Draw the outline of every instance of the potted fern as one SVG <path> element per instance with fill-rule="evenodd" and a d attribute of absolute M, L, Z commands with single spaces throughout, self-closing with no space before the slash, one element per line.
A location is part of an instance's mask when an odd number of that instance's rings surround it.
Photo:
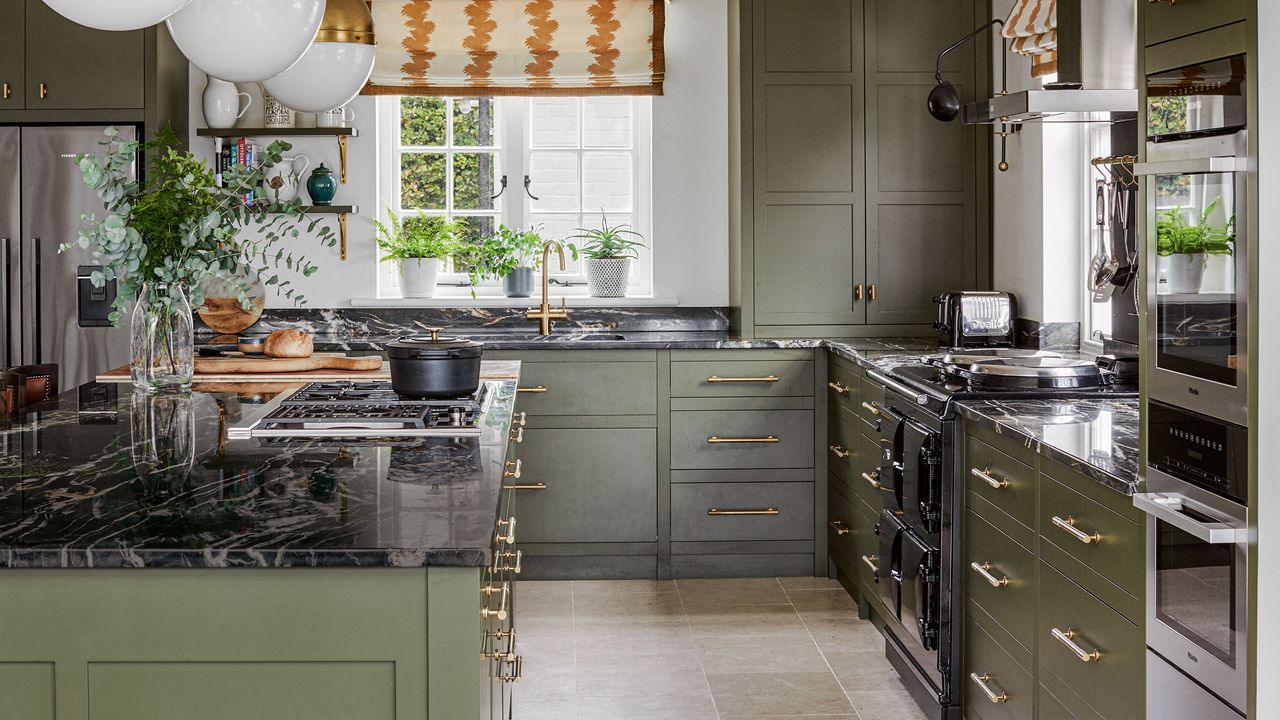
<path fill-rule="evenodd" d="M 589 229 L 579 228 L 576 235 L 570 236 L 569 240 L 582 243 L 569 242 L 569 247 L 575 260 L 582 256 L 586 258 L 589 294 L 595 298 L 619 298 L 625 296 L 630 275 L 630 264 L 637 256 L 639 248 L 644 247 L 644 237 L 624 223 L 611 226 L 602 211 L 602 222 L 599 228 Z"/>
<path fill-rule="evenodd" d="M 1210 220 L 1220 205 L 1221 197 L 1212 201 L 1201 214 L 1196 225 L 1186 223 L 1186 213 L 1181 205 L 1160 213 L 1157 222 L 1157 273 L 1166 285 L 1167 292 L 1177 294 L 1194 294 L 1200 291 L 1209 256 L 1233 256 L 1235 237 L 1233 216 L 1221 227 L 1214 227 Z"/>
<path fill-rule="evenodd" d="M 470 260 L 470 275 L 473 286 L 487 278 L 501 279 L 504 296 L 511 298 L 526 298 L 532 295 L 534 272 L 540 267 L 540 258 L 538 253 L 542 250 L 544 242 L 540 234 L 541 226 L 525 230 L 517 230 L 501 225 L 495 234 L 474 248 Z"/>
<path fill-rule="evenodd" d="M 419 209 L 417 218 L 402 219 L 391 208 L 387 208 L 387 223 L 374 219 L 377 246 L 383 251 L 381 262 L 392 261 L 397 265 L 401 295 L 406 298 L 430 298 L 435 296 L 441 260 L 463 253 L 466 247 L 461 238 L 465 230 L 461 223 L 436 216 L 428 216 Z"/>

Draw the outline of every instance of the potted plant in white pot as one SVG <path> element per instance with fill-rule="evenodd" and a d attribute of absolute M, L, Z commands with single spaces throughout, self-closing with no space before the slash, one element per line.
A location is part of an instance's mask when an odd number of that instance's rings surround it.
<path fill-rule="evenodd" d="M 1157 273 L 1166 283 L 1165 291 L 1174 294 L 1196 294 L 1200 291 L 1209 256 L 1232 256 L 1235 240 L 1233 215 L 1222 227 L 1214 227 L 1210 220 L 1220 204 L 1221 198 L 1216 198 L 1204 209 L 1196 225 L 1187 224 L 1182 206 L 1178 206 L 1160 213 L 1157 222 Z"/>
<path fill-rule="evenodd" d="M 473 287 L 486 278 L 501 279 L 504 296 L 511 298 L 526 298 L 531 296 L 534 284 L 533 277 L 541 262 L 540 253 L 544 245 L 540 226 L 525 230 L 517 230 L 501 225 L 496 233 L 474 248 L 468 258 L 470 277 Z"/>
<path fill-rule="evenodd" d="M 397 264 L 401 293 L 404 298 L 430 298 L 435 296 L 441 260 L 462 254 L 466 248 L 461 239 L 464 229 L 461 223 L 436 216 L 428 216 L 419 209 L 417 218 L 402 219 L 388 207 L 386 223 L 374 219 L 378 247 L 384 252 L 381 261 L 391 261 Z"/>
<path fill-rule="evenodd" d="M 570 241 L 569 247 L 576 261 L 581 256 L 586 258 L 589 294 L 595 298 L 618 298 L 625 297 L 630 275 L 631 261 L 637 257 L 638 249 L 644 246 L 644 237 L 625 224 L 610 226 L 606 217 L 602 212 L 602 222 L 599 228 L 590 229 L 578 228 L 577 234 L 569 237 L 571 241 L 580 241 L 581 245 Z"/>

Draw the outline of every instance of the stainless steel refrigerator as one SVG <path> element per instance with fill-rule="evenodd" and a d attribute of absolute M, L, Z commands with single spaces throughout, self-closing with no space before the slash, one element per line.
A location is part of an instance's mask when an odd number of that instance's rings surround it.
<path fill-rule="evenodd" d="M 0 126 L 0 298 L 4 304 L 0 317 L 0 367 L 42 363 L 58 363 L 63 391 L 93 379 L 94 375 L 129 362 L 127 316 L 119 329 L 106 322 L 115 287 L 93 289 L 87 275 L 95 266 L 91 253 L 77 248 L 59 253 L 59 245 L 76 241 L 84 213 L 102 218 L 104 208 L 94 192 L 85 185 L 73 158 L 83 152 L 100 153 L 105 126 Z M 135 127 L 117 126 L 127 138 L 137 137 Z"/>

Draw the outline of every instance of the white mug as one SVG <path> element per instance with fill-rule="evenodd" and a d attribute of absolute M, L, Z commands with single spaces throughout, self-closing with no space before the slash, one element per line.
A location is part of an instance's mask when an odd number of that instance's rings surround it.
<path fill-rule="evenodd" d="M 263 101 L 264 127 L 271 128 L 293 128 L 295 121 L 295 111 L 285 105 L 273 96 L 263 87 L 262 92 Z"/>
<path fill-rule="evenodd" d="M 234 83 L 210 77 L 202 96 L 202 108 L 207 126 L 211 128 L 224 129 L 233 127 L 238 119 L 243 116 L 252 104 L 252 98 L 248 93 L 239 92 Z M 242 107 L 240 102 L 242 96 L 245 101 Z"/>
<path fill-rule="evenodd" d="M 346 127 L 348 122 L 353 122 L 355 118 L 354 112 L 345 106 L 343 106 L 315 114 L 316 122 L 316 127 L 326 127 L 331 128 L 342 127 Z"/>
<path fill-rule="evenodd" d="M 304 155 L 298 155 L 294 157 L 283 157 L 281 161 L 265 171 L 263 185 L 269 199 L 278 204 L 289 203 L 297 198 L 306 173 L 310 165 L 310 158 Z M 298 167 L 301 160 L 301 168 Z"/>

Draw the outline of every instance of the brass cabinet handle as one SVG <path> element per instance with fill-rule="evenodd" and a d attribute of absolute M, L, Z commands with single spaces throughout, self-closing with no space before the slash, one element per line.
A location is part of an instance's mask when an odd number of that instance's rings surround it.
<path fill-rule="evenodd" d="M 43 83 L 39 83 L 38 90 L 38 94 L 40 99 L 45 99 L 47 96 L 47 84 Z"/>
<path fill-rule="evenodd" d="M 500 668 L 495 678 L 503 682 L 519 682 L 522 678 L 522 656 L 517 655 L 512 658 L 503 659 L 498 662 L 505 662 L 511 665 L 511 670 L 508 672 L 503 672 Z"/>
<path fill-rule="evenodd" d="M 1171 7 L 1176 5 L 1176 0 L 1148 0 L 1149 4 L 1155 4 L 1166 3 Z"/>
<path fill-rule="evenodd" d="M 841 446 L 837 444 L 829 447 L 830 452 L 838 458 L 842 459 L 847 458 L 851 455 L 851 452 L 846 450 Z"/>
<path fill-rule="evenodd" d="M 863 401 L 860 406 L 872 414 L 872 415 L 879 416 L 881 415 L 881 410 L 875 403 Z"/>
<path fill-rule="evenodd" d="M 1065 520 L 1060 517 L 1055 515 L 1051 520 L 1053 524 L 1067 532 L 1081 542 L 1087 544 L 1095 543 L 1100 543 L 1101 539 L 1100 533 L 1096 531 L 1091 534 L 1085 532 L 1076 527 L 1076 520 L 1069 515 Z"/>
<path fill-rule="evenodd" d="M 849 534 L 851 531 L 842 520 L 831 520 L 830 524 L 837 535 L 841 536 Z"/>
<path fill-rule="evenodd" d="M 861 473 L 861 477 L 873 488 L 877 490 L 885 490 L 883 484 L 879 482 L 879 470 Z"/>
<path fill-rule="evenodd" d="M 516 519 L 514 516 L 504 520 L 497 520 L 497 527 L 499 532 L 496 538 L 497 542 L 504 542 L 507 544 L 512 544 L 516 543 L 515 536 Z M 503 528 L 507 528 L 504 534 Z"/>
<path fill-rule="evenodd" d="M 495 552 L 493 570 L 494 573 L 505 572 L 511 572 L 519 575 L 522 571 L 522 551 L 517 549 L 514 553 L 509 551 L 505 552 Z M 513 558 L 515 561 L 514 565 L 508 565 L 502 564 L 501 560 Z"/>
<path fill-rule="evenodd" d="M 534 482 L 536 483 L 518 484 L 505 484 L 501 487 L 506 490 L 530 490 L 539 491 L 548 489 L 548 484 L 541 482 Z"/>
<path fill-rule="evenodd" d="M 993 704 L 1007 702 L 1010 696 L 1006 693 L 1001 693 L 997 694 L 988 684 L 992 679 L 990 675 L 984 674 L 971 673 L 970 678 L 983 692 Z"/>
<path fill-rule="evenodd" d="M 10 99 L 12 92 L 10 84 L 4 81 L 2 91 L 2 99 L 6 100 Z"/>
<path fill-rule="evenodd" d="M 875 301 L 877 293 L 876 286 L 875 284 L 870 284 L 867 289 L 867 297 L 869 301 Z"/>
<path fill-rule="evenodd" d="M 1074 641 L 1077 632 L 1070 628 L 1064 631 L 1055 627 L 1051 629 L 1051 635 L 1070 650 L 1074 655 L 1083 662 L 1095 662 L 1099 660 L 1101 654 L 1099 650 L 1087 651 Z"/>
<path fill-rule="evenodd" d="M 522 411 L 513 419 L 513 425 L 522 428 L 527 425 L 527 413 Z"/>
<path fill-rule="evenodd" d="M 707 438 L 707 444 L 733 444 L 756 443 L 780 443 L 780 438 L 772 435 L 764 437 L 732 437 L 724 438 L 717 436 L 711 436 Z"/>
<path fill-rule="evenodd" d="M 875 573 L 878 575 L 878 555 L 861 555 L 861 561 L 871 569 Z"/>
<path fill-rule="evenodd" d="M 1007 577 L 996 578 L 991 572 L 992 567 L 991 563 L 979 563 L 975 561 L 970 564 L 971 568 L 986 580 L 992 586 L 998 588 L 1007 586 L 1010 582 Z"/>
<path fill-rule="evenodd" d="M 511 438 L 515 443 L 519 444 L 523 442 L 524 436 L 524 426 L 517 426 L 512 429 Z"/>
<path fill-rule="evenodd" d="M 773 383 L 778 382 L 780 378 L 778 376 L 772 375 L 749 377 L 722 377 L 714 375 L 707 378 L 706 382 L 711 383 Z"/>
<path fill-rule="evenodd" d="M 837 381 L 828 381 L 828 387 L 835 391 L 838 394 L 849 394 L 850 388 Z"/>
<path fill-rule="evenodd" d="M 545 386 L 539 385 L 538 386 L 528 387 L 517 387 L 517 393 L 541 394 L 549 391 Z"/>
<path fill-rule="evenodd" d="M 504 470 L 503 477 L 505 478 L 520 479 L 522 475 L 522 459 L 517 459 L 513 461 L 507 461 L 506 466 L 509 469 Z"/>
<path fill-rule="evenodd" d="M 854 301 L 861 301 L 863 296 L 863 285 L 860 283 L 855 286 L 854 291 Z"/>
<path fill-rule="evenodd" d="M 994 489 L 1005 489 L 1010 485 L 1008 480 L 998 479 L 991 475 L 991 470 L 989 466 L 983 469 L 971 468 L 971 475 L 983 480 Z"/>
<path fill-rule="evenodd" d="M 780 514 L 780 510 L 776 508 L 770 507 L 762 509 L 727 509 L 711 508 L 707 510 L 707 516 L 772 516 Z"/>
<path fill-rule="evenodd" d="M 481 593 L 486 597 L 482 604 L 481 614 L 482 618 L 495 618 L 499 620 L 506 620 L 508 616 L 507 606 L 509 597 L 510 587 L 508 582 L 505 582 L 499 587 L 488 586 L 481 589 Z M 499 607 L 495 609 L 491 609 L 488 604 L 488 597 L 496 593 L 500 593 Z"/>

